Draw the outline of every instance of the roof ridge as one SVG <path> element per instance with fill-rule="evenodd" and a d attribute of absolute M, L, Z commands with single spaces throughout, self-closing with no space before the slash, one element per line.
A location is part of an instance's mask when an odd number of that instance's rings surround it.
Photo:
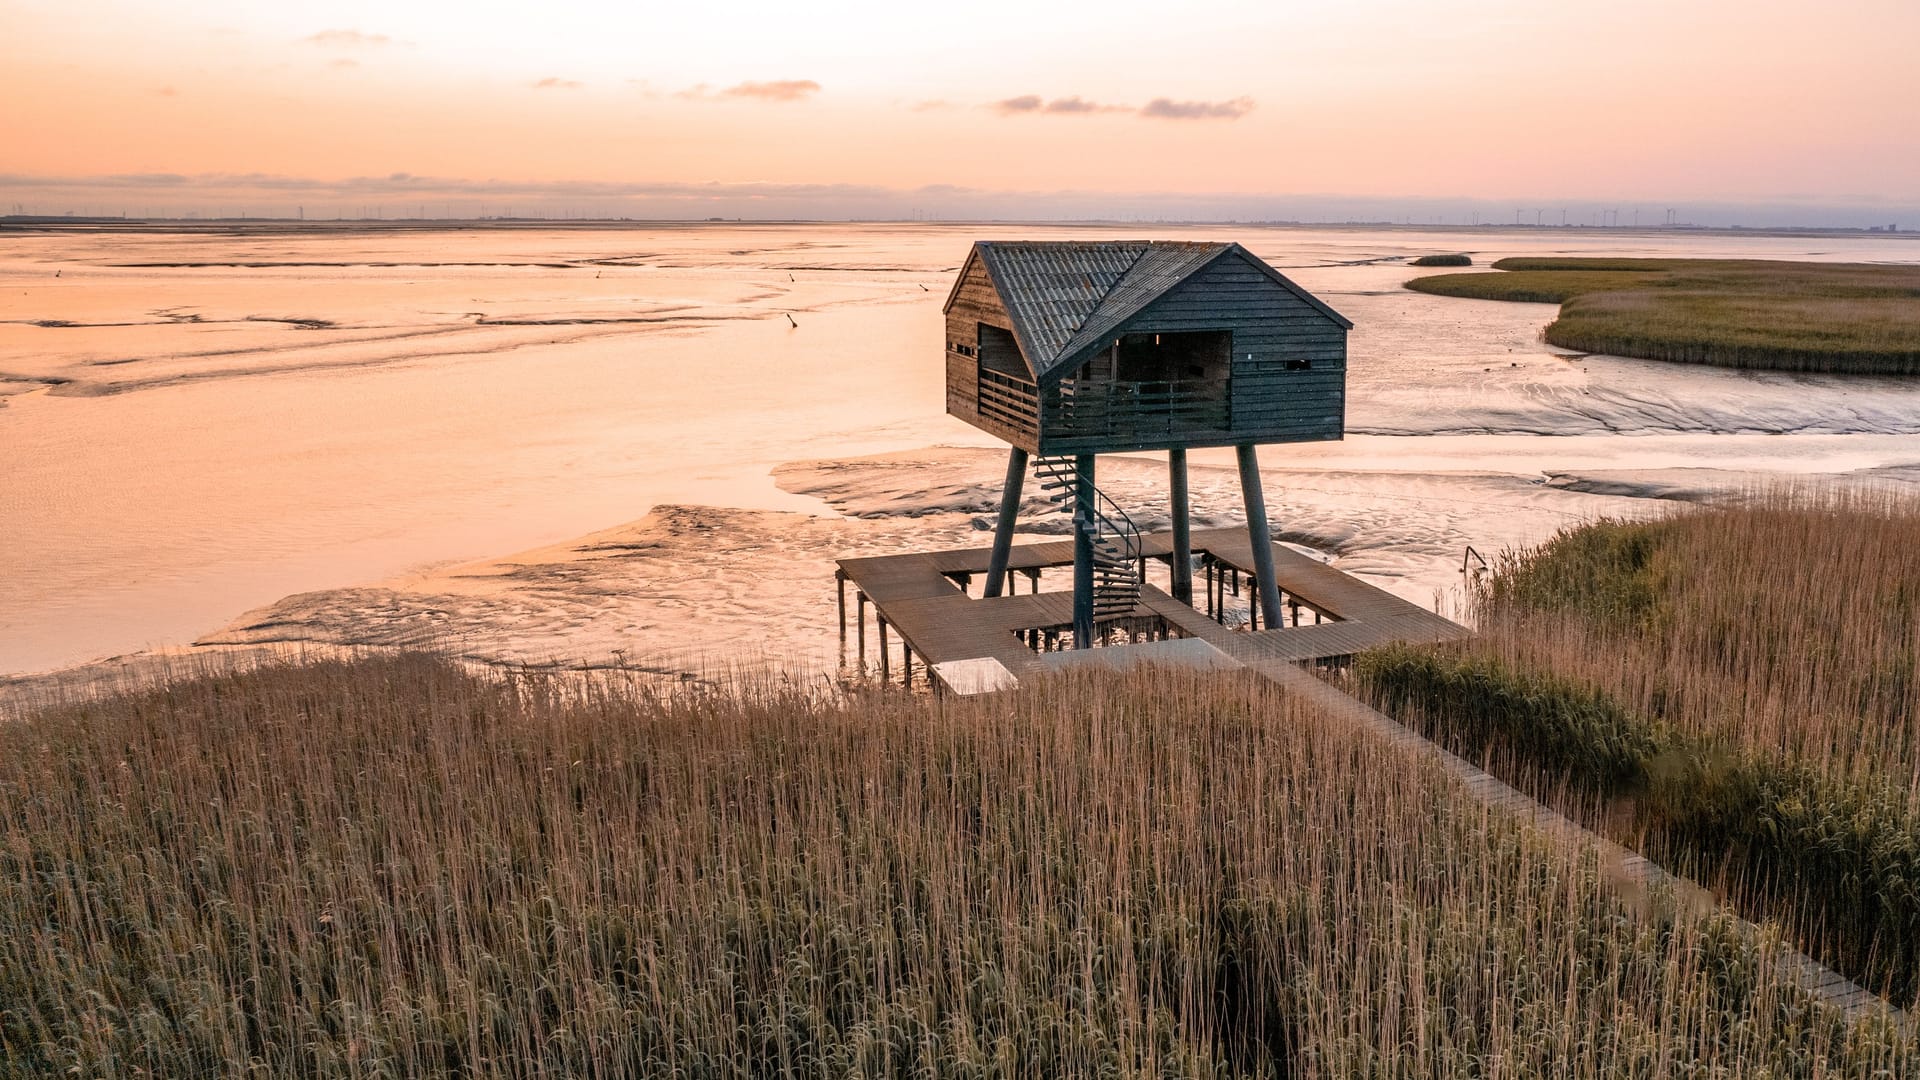
<path fill-rule="evenodd" d="M 1077 337 L 1081 329 L 1096 318 L 1152 248 L 1154 241 L 1128 242 L 1127 246 L 1135 249 L 1132 258 L 1102 293 L 1092 308 L 1070 331 L 1068 341 L 1062 343 L 1062 352 L 1048 358 L 1049 362 L 1059 358 L 1072 343 L 1073 338 Z"/>
<path fill-rule="evenodd" d="M 1086 348 L 1093 336 L 1084 332 L 1088 326 L 1101 326 L 1101 334 L 1121 324 L 1234 247 L 1234 242 L 1210 241 L 1147 241 L 1141 251 L 1070 336 L 1050 362 L 1057 362 Z M 1156 246 L 1163 250 L 1182 249 L 1191 261 L 1178 268 L 1178 276 L 1156 288 L 1140 290 L 1130 289 L 1131 277 Z"/>

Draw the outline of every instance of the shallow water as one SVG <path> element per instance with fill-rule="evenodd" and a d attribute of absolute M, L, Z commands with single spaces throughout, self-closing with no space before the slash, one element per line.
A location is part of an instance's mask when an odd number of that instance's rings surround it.
<path fill-rule="evenodd" d="M 971 239 L 993 236 L 1139 236 L 1136 229 L 724 225 L 597 230 L 529 229 L 286 235 L 8 235 L 0 269 L 0 672 L 38 671 L 150 647 L 242 642 L 447 643 L 481 659 L 605 661 L 608 657 L 769 654 L 816 659 L 832 652 L 832 555 L 976 541 L 1001 472 L 992 439 L 942 415 L 939 303 Z M 1347 442 L 1263 449 L 1276 520 L 1290 539 L 1330 552 L 1342 566 L 1426 604 L 1456 583 L 1463 547 L 1497 551 L 1593 514 L 1657 512 L 1672 499 L 1706 499 L 1778 475 L 1853 474 L 1905 484 L 1920 459 L 1920 384 L 1824 376 L 1756 375 L 1560 353 L 1537 339 L 1553 308 L 1441 298 L 1403 291 L 1404 256 L 1466 249 L 1480 259 L 1551 252 L 1920 261 L 1912 242 L 1618 233 L 1469 233 L 1212 227 L 1151 235 L 1237 238 L 1353 319 Z M 1196 452 L 1196 511 L 1203 520 L 1236 520 L 1229 454 Z M 1151 520 L 1165 496 L 1154 464 L 1102 465 L 1123 499 Z"/>

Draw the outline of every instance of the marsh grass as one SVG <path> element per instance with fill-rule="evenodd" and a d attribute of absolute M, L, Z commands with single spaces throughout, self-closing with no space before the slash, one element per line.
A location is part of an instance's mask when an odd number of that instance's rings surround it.
<path fill-rule="evenodd" d="M 1920 267 L 1748 260 L 1509 258 L 1492 264 L 1500 273 L 1430 275 L 1407 281 L 1407 288 L 1439 295 L 1562 304 L 1560 316 L 1545 329 L 1550 344 L 1589 352 L 1732 367 L 1803 371 L 1902 374 L 1920 373 Z"/>
<path fill-rule="evenodd" d="M 1767 943 L 1726 919 L 1613 900 L 1596 855 L 1501 817 L 1382 743 L 1326 723 L 1259 681 L 1163 672 L 1045 682 L 991 700 L 828 699 L 763 685 L 661 698 L 609 685 L 565 696 L 478 679 L 424 656 L 259 669 L 41 713 L 0 729 L 0 1073 L 41 1075 L 508 1076 L 1871 1076 L 1908 1074 L 1920 1061 L 1910 1037 L 1878 1024 L 1851 1028 L 1773 977 Z"/>
<path fill-rule="evenodd" d="M 1920 504 L 1887 492 L 1780 490 L 1743 502 L 1651 522 L 1600 522 L 1564 532 L 1540 548 L 1501 559 L 1477 600 L 1481 636 L 1462 650 L 1385 650 L 1360 660 L 1362 680 L 1378 702 L 1471 755 L 1491 746 L 1587 790 L 1631 805 L 1614 834 L 1692 872 L 1729 879 L 1750 913 L 1786 922 L 1806 946 L 1853 976 L 1910 1003 L 1920 996 L 1920 679 Z"/>
<path fill-rule="evenodd" d="M 1472 258 L 1465 254 L 1434 254 L 1417 257 L 1411 260 L 1408 265 L 1418 267 L 1459 267 L 1472 265 Z"/>

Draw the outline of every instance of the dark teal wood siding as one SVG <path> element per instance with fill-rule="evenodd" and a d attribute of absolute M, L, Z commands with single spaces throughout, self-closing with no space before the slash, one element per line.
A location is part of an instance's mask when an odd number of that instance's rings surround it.
<path fill-rule="evenodd" d="M 1042 453 L 1085 453 L 1229 444 L 1337 440 L 1343 435 L 1347 329 L 1276 281 L 1232 250 L 1163 295 L 1115 330 L 1119 333 L 1230 329 L 1233 335 L 1230 432 L 1220 437 L 1176 441 L 1127 438 L 1123 433 L 1107 439 L 1055 439 L 1046 437 L 1046 417 L 1042 415 Z"/>
<path fill-rule="evenodd" d="M 1048 358 L 1050 375 L 1036 388 L 1041 414 L 1031 421 L 1009 422 L 1005 384 L 989 386 L 989 400 L 983 409 L 977 349 L 981 324 L 1013 332 L 1013 318 L 977 250 L 963 268 L 946 312 L 946 412 L 1032 453 L 1095 453 L 1255 443 L 1338 440 L 1344 429 L 1347 330 L 1342 320 L 1274 277 L 1249 253 L 1232 244 L 1227 250 L 1117 325 L 1103 339 L 1069 357 Z M 1080 427 L 1069 433 L 1059 412 L 1062 381 L 1091 359 L 1090 374 L 1111 372 L 1096 358 L 1122 334 L 1228 330 L 1232 339 L 1226 421 L 1208 418 L 1199 430 L 1177 423 L 1139 421 L 1099 404 L 1092 407 L 1096 422 L 1086 423 L 1087 398 L 1081 397 Z"/>

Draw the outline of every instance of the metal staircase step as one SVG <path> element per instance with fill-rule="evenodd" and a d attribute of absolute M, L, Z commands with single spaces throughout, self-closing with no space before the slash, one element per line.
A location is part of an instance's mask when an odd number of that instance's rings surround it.
<path fill-rule="evenodd" d="M 1092 548 L 1093 618 L 1106 621 L 1131 616 L 1137 611 L 1143 583 L 1139 570 L 1140 549 L 1138 532 L 1122 510 L 1096 488 L 1093 493 L 1095 502 L 1090 513 L 1079 502 L 1077 461 L 1070 457 L 1036 457 L 1034 465 L 1043 499 L 1073 517 L 1075 532 L 1089 542 Z"/>

